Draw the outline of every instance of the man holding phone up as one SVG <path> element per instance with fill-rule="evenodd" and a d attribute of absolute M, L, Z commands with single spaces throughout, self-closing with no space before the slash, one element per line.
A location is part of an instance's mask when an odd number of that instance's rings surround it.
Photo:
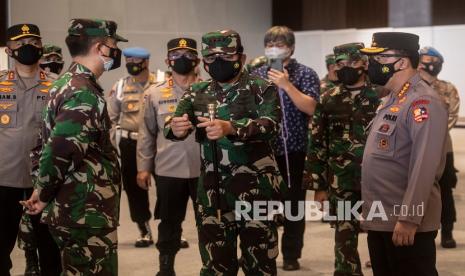
<path fill-rule="evenodd" d="M 288 194 L 284 195 L 283 199 L 291 203 L 291 212 L 293 217 L 298 214 L 298 202 L 305 200 L 306 192 L 302 187 L 302 180 L 305 156 L 308 139 L 308 124 L 309 118 L 313 113 L 319 97 L 319 79 L 316 73 L 310 68 L 299 63 L 291 57 L 294 51 L 295 43 L 295 37 L 293 31 L 285 26 L 274 26 L 266 32 L 264 40 L 265 50 L 265 55 L 270 62 L 257 69 L 253 73 L 270 80 L 279 88 L 283 116 L 281 133 L 274 145 L 275 153 L 280 171 L 289 188 Z M 303 236 L 305 228 L 305 220 L 303 214 L 301 219 L 297 221 L 284 220 L 284 231 L 282 239 L 282 252 L 284 260 L 283 269 L 288 271 L 301 269 L 297 260 L 301 257 L 301 251 L 303 247 Z"/>

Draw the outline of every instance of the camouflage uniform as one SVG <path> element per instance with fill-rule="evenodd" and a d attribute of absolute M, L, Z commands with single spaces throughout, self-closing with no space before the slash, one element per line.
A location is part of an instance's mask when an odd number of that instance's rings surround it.
<path fill-rule="evenodd" d="M 309 146 L 304 175 L 304 184 L 311 190 L 328 192 L 330 205 L 330 215 L 336 215 L 340 212 L 337 208 L 338 201 L 346 201 L 351 202 L 353 206 L 356 202 L 361 200 L 361 165 L 364 147 L 367 135 L 365 129 L 374 116 L 379 103 L 379 99 L 376 92 L 369 83 L 365 83 L 361 88 L 350 89 L 341 84 L 325 92 L 321 97 L 321 102 L 317 104 L 312 123 L 312 140 Z M 335 221 L 332 225 L 335 229 L 335 275 L 362 275 L 359 255 L 357 249 L 360 228 L 358 220 L 352 217 L 352 220 Z M 361 58 L 359 50 L 360 45 L 352 43 L 335 47 L 336 60 Z"/>
<path fill-rule="evenodd" d="M 249 61 L 249 62 L 246 66 L 246 68 L 248 72 L 252 72 L 256 69 L 268 63 L 268 58 L 265 56 L 259 56 Z"/>
<path fill-rule="evenodd" d="M 320 80 L 320 95 L 321 95 L 328 90 L 329 90 L 337 86 L 338 84 L 338 82 L 333 81 L 329 79 L 329 75 L 327 74 L 324 78 Z M 334 54 L 330 54 L 325 57 L 325 62 L 327 67 L 332 64 L 335 64 L 335 58 Z"/>
<path fill-rule="evenodd" d="M 244 271 L 246 275 L 276 275 L 276 258 L 278 254 L 278 238 L 276 226 L 273 221 L 243 220 L 235 220 L 235 201 L 253 202 L 260 200 L 279 200 L 281 191 L 285 187 L 277 167 L 270 143 L 278 135 L 281 116 L 279 101 L 276 87 L 261 78 L 251 76 L 243 69 L 238 80 L 235 84 L 227 84 L 222 87 L 219 83 L 213 80 L 197 83 L 191 86 L 181 99 L 174 115 L 176 118 L 187 113 L 194 126 L 198 123 L 197 116 L 208 117 L 207 104 L 216 103 L 217 118 L 231 122 L 236 131 L 235 135 L 228 136 L 217 140 L 219 165 L 219 187 L 216 186 L 213 168 L 212 147 L 203 128 L 196 128 L 196 140 L 201 146 L 202 167 L 197 190 L 199 244 L 203 265 L 200 275 L 237 275 L 238 267 L 237 252 L 237 237 L 240 236 Z M 242 53 L 239 35 L 233 31 L 219 31 L 205 34 L 202 39 L 203 47 L 202 53 L 204 57 L 213 53 Z M 170 139 L 176 139 L 171 130 L 168 122 L 165 126 L 165 136 Z M 222 210 L 221 222 L 217 216 L 217 208 Z"/>
<path fill-rule="evenodd" d="M 86 67 L 78 63 L 73 63 L 67 71 L 53 85 L 50 91 L 51 97 L 45 111 L 44 145 L 39 165 L 39 174 L 36 184 L 40 201 L 48 203 L 42 215 L 42 222 L 48 224 L 51 232 L 61 251 L 63 271 L 65 275 L 117 275 L 117 238 L 116 229 L 118 225 L 121 178 L 115 150 L 111 144 L 109 133 L 111 125 L 102 89 L 98 83 L 95 75 Z M 74 19 L 68 31 L 69 35 L 84 36 L 108 36 L 120 41 L 126 41 L 115 33 L 117 24 L 111 21 Z"/>

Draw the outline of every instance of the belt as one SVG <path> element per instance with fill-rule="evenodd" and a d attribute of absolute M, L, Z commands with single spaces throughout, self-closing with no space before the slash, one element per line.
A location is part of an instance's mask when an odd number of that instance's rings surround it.
<path fill-rule="evenodd" d="M 127 130 L 121 129 L 121 137 L 127 139 L 136 140 L 137 142 L 138 136 L 138 132 L 132 132 Z"/>

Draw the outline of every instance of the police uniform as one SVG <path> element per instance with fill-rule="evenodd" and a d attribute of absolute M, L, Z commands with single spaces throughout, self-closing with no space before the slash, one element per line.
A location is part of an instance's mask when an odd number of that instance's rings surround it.
<path fill-rule="evenodd" d="M 440 224 L 441 202 L 438 180 L 444 167 L 445 155 L 443 151 L 447 132 L 447 111 L 443 102 L 435 91 L 415 73 L 402 87 L 399 91 L 393 91 L 383 99 L 371 124 L 363 157 L 362 170 L 362 185 L 363 215 L 362 228 L 368 232 L 368 243 L 374 275 L 437 275 L 435 264 L 436 252 L 434 240 Z M 409 51 L 418 55 L 418 36 L 406 33 L 374 33 L 372 47 L 360 50 L 369 54 L 378 54 L 390 49 Z M 394 228 L 397 222 L 404 222 L 417 225 L 414 244 L 410 246 L 394 246 L 392 239 Z M 384 216 L 369 217 L 370 212 L 381 213 L 385 211 Z M 381 68 L 383 73 L 389 73 L 389 68 L 385 65 Z"/>
<path fill-rule="evenodd" d="M 197 192 L 199 245 L 203 265 L 199 275 L 236 275 L 238 270 L 237 247 L 237 238 L 240 237 L 240 246 L 242 253 L 242 269 L 246 275 L 276 275 L 276 259 L 278 255 L 278 238 L 276 225 L 273 221 L 257 219 L 248 220 L 244 218 L 236 219 L 235 214 L 236 202 L 242 201 L 252 204 L 256 201 L 281 200 L 281 190 L 286 187 L 277 167 L 271 144 L 278 134 L 281 115 L 278 93 L 276 87 L 266 80 L 251 75 L 243 69 L 239 61 L 229 63 L 236 71 L 237 82 L 221 85 L 216 79 L 193 84 L 179 101 L 174 117 L 180 117 L 187 113 L 191 123 L 195 126 L 199 123 L 198 116 L 208 117 L 208 103 L 216 106 L 216 118 L 230 122 L 235 130 L 235 134 L 217 140 L 217 160 L 214 160 L 213 146 L 207 138 L 205 129 L 197 128 L 195 132 L 196 141 L 200 143 L 202 163 Z M 243 49 L 238 32 L 230 30 L 224 30 L 205 34 L 202 38 L 202 53 L 204 57 L 216 54 L 242 54 Z M 183 140 L 172 133 L 169 120 L 165 125 L 165 136 L 170 139 Z M 218 174 L 215 173 L 214 164 L 218 165 Z"/>
<path fill-rule="evenodd" d="M 137 223 L 141 235 L 136 242 L 136 247 L 146 247 L 153 243 L 150 228 L 148 222 L 151 218 L 151 214 L 149 206 L 149 201 L 148 192 L 137 185 L 136 147 L 138 136 L 139 118 L 145 91 L 152 85 L 156 83 L 156 75 L 150 72 L 148 78 L 145 83 L 138 83 L 133 76 L 128 76 L 121 79 L 116 82 L 111 91 L 108 100 L 108 110 L 110 118 L 112 122 L 111 139 L 114 146 L 119 149 L 121 156 L 121 163 L 123 186 L 128 198 L 131 220 Z M 122 54 L 126 57 L 134 57 L 144 59 L 149 59 L 150 55 L 148 51 L 142 48 L 134 47 L 124 49 Z M 120 141 L 117 141 L 117 135 L 121 136 Z"/>
<path fill-rule="evenodd" d="M 338 85 L 328 90 L 321 95 L 321 100 L 317 105 L 313 116 L 311 128 L 311 141 L 308 148 L 304 174 L 304 183 L 310 190 L 324 191 L 328 193 L 330 205 L 330 214 L 334 216 L 343 212 L 339 206 L 339 202 L 349 202 L 354 205 L 361 200 L 360 182 L 361 174 L 361 164 L 363 152 L 367 136 L 365 129 L 373 118 L 379 103 L 379 99 L 377 93 L 364 75 L 365 80 L 361 86 L 350 88 L 343 84 Z M 363 275 L 358 250 L 358 237 L 360 230 L 359 221 L 353 217 L 349 219 L 343 219 L 331 222 L 335 230 L 335 268 L 334 275 Z M 334 47 L 335 61 L 355 61 L 367 58 L 358 51 L 363 47 L 363 43 L 349 43 Z"/>
<path fill-rule="evenodd" d="M 174 142 L 165 138 L 163 132 L 165 122 L 173 116 L 178 103 L 186 90 L 176 83 L 174 78 L 170 78 L 168 81 L 152 86 L 147 90 L 139 128 L 139 138 L 137 144 L 137 171 L 154 172 L 155 177 L 157 200 L 155 210 L 155 218 L 161 220 L 158 226 L 158 239 L 156 245 L 159 251 L 160 267 L 160 273 L 174 273 L 173 265 L 175 255 L 179 251 L 182 231 L 181 224 L 185 217 L 187 204 L 190 197 L 195 203 L 197 183 L 200 172 L 200 148 L 193 135 L 188 137 L 184 141 Z M 178 49 L 186 49 L 196 52 L 196 41 L 188 38 L 177 38 L 168 41 L 168 52 Z"/>

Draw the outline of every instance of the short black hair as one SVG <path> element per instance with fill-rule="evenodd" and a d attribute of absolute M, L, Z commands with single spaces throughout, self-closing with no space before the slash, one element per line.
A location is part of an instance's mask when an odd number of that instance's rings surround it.
<path fill-rule="evenodd" d="M 295 45 L 295 37 L 294 33 L 289 27 L 285 26 L 273 26 L 265 33 L 264 42 L 265 47 L 269 42 L 275 42 L 280 41 L 285 42 L 286 46 L 291 47 Z"/>
<path fill-rule="evenodd" d="M 68 35 L 65 40 L 67 46 L 71 56 L 72 57 L 80 56 L 88 54 L 89 51 L 91 47 L 92 46 L 97 43 L 103 43 L 106 41 L 107 37 L 98 37 L 84 36 Z"/>
<path fill-rule="evenodd" d="M 417 51 L 401 50 L 395 50 L 396 53 L 403 56 L 407 57 L 410 61 L 412 66 L 412 68 L 417 68 L 419 63 L 419 54 Z"/>

